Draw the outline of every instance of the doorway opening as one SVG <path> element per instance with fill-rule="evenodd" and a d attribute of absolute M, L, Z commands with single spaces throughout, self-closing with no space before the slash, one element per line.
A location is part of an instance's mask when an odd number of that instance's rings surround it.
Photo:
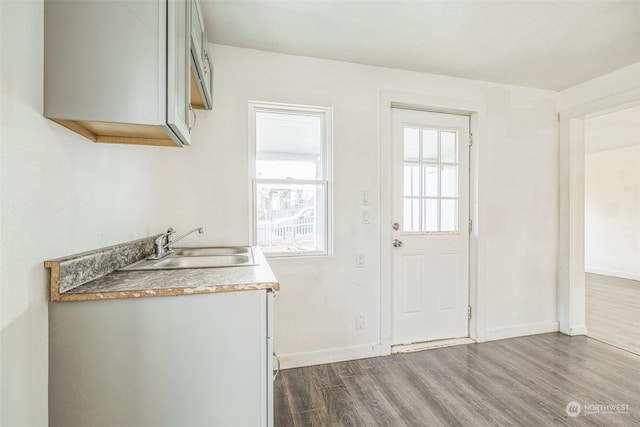
<path fill-rule="evenodd" d="M 584 167 L 585 269 L 585 320 L 587 336 L 635 353 L 640 354 L 640 298 L 640 105 L 586 119 L 584 123 Z"/>
<path fill-rule="evenodd" d="M 560 247 L 558 264 L 558 318 L 561 332 L 571 336 L 587 334 L 585 310 L 586 306 L 585 277 L 585 166 L 585 121 L 589 119 L 640 105 L 640 89 L 633 89 L 586 103 L 561 112 L 559 116 L 560 170 L 560 232 L 559 239 Z"/>

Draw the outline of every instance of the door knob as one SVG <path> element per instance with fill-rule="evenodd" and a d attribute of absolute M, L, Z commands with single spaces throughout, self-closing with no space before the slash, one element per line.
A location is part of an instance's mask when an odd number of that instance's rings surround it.
<path fill-rule="evenodd" d="M 403 242 L 397 239 L 394 239 L 392 243 L 394 247 L 402 247 L 403 243 Z"/>

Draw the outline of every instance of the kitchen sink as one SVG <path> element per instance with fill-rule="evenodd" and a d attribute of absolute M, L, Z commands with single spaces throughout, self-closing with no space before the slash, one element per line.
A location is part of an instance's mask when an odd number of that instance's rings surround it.
<path fill-rule="evenodd" d="M 166 257 L 156 260 L 145 259 L 120 269 L 129 271 L 140 270 L 186 269 L 203 268 L 215 268 L 245 266 L 251 266 L 256 265 L 252 249 L 249 247 L 204 247 L 200 248 L 177 248 Z"/>
<path fill-rule="evenodd" d="M 241 254 L 244 255 L 251 254 L 251 247 L 201 247 L 199 248 L 174 248 L 173 255 L 177 256 L 190 257 L 210 256 L 233 255 L 237 255 Z"/>

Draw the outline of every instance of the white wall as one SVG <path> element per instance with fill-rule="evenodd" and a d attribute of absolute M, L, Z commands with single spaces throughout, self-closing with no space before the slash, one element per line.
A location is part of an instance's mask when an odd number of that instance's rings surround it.
<path fill-rule="evenodd" d="M 585 271 L 631 279 L 640 280 L 640 145 L 586 154 L 585 161 Z"/>
<path fill-rule="evenodd" d="M 220 198 L 238 214 L 227 217 L 228 210 L 210 212 L 218 219 L 220 237 L 226 242 L 241 242 L 248 239 L 249 197 L 247 154 L 247 100 L 256 100 L 334 107 L 334 181 L 335 255 L 329 258 L 273 259 L 271 264 L 282 284 L 282 290 L 276 300 L 276 348 L 288 366 L 372 354 L 380 341 L 381 301 L 380 267 L 389 259 L 381 259 L 380 224 L 378 212 L 381 174 L 379 152 L 379 105 L 380 89 L 421 94 L 443 102 L 458 100 L 479 106 L 482 111 L 477 139 L 480 149 L 479 203 L 481 251 L 477 278 L 485 297 L 478 314 L 486 317 L 478 333 L 483 340 L 556 329 L 557 188 L 556 93 L 417 73 L 222 46 L 212 45 L 214 61 L 214 110 L 199 117 L 196 133 L 209 141 L 206 147 L 195 147 L 201 160 L 211 163 L 211 177 L 216 182 L 224 182 L 224 195 Z M 372 224 L 359 224 L 359 194 L 364 188 L 372 193 Z M 358 250 L 366 254 L 367 266 L 363 270 L 354 268 L 355 254 Z M 355 319 L 360 314 L 367 316 L 367 329 L 356 331 Z M 209 209 L 210 198 L 203 197 L 196 210 Z"/>

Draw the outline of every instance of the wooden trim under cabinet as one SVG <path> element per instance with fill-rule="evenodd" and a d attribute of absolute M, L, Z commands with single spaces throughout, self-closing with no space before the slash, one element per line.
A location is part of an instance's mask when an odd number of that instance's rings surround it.
<path fill-rule="evenodd" d="M 97 121 L 85 120 L 70 120 L 66 119 L 50 118 L 53 121 L 95 142 L 160 146 L 170 146 L 175 147 L 176 143 L 168 136 L 165 129 L 159 125 L 147 125 Z"/>

